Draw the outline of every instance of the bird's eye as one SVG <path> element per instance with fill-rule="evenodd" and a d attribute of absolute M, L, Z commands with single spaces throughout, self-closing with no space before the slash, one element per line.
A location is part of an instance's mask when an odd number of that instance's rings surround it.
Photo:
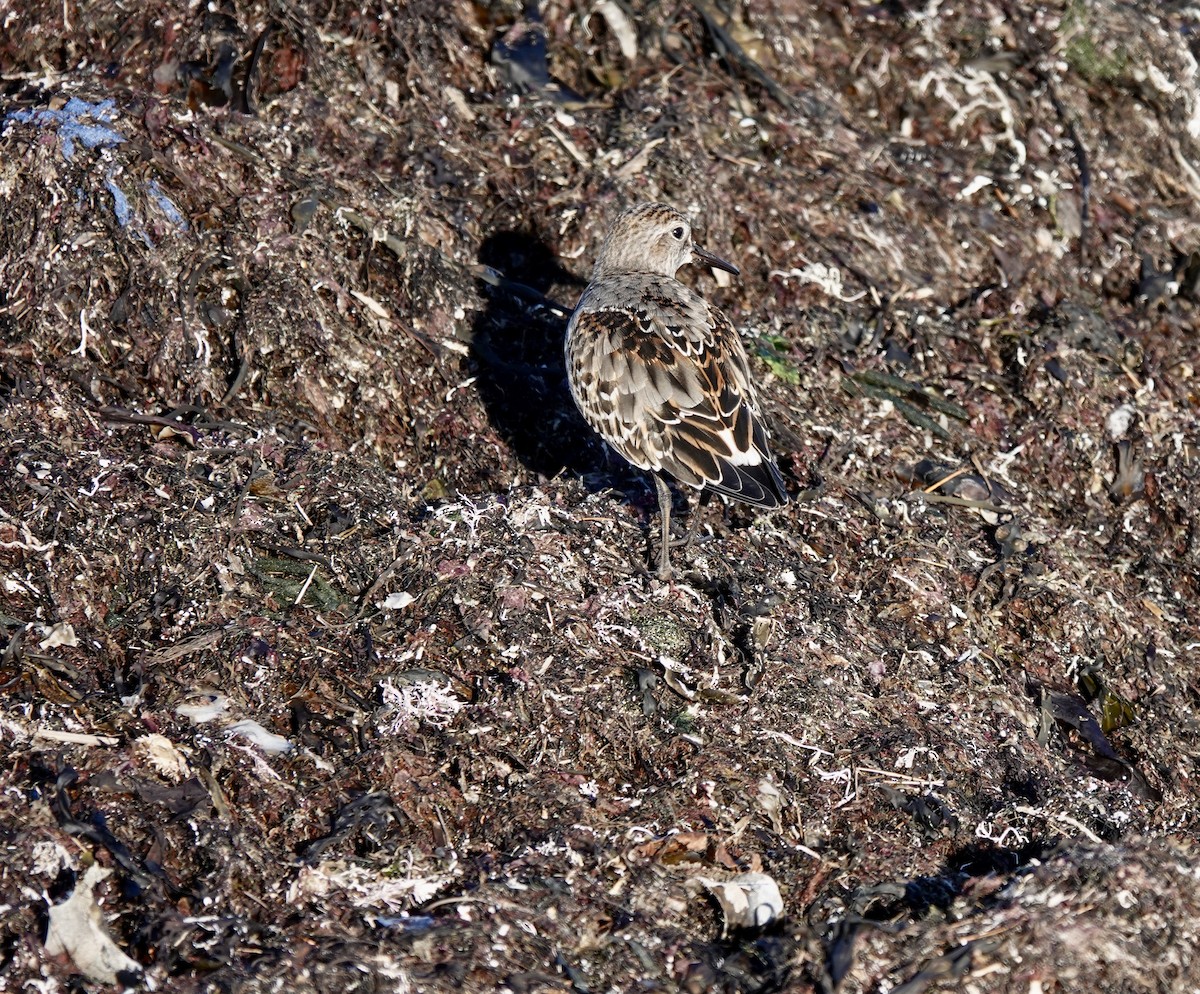
<path fill-rule="evenodd" d="M 677 226 L 672 232 L 673 237 L 677 240 L 683 240 L 685 236 L 685 228 L 682 226 Z"/>

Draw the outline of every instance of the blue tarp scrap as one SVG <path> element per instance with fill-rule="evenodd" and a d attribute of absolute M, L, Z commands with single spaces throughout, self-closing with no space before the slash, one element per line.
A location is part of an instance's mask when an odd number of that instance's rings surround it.
<path fill-rule="evenodd" d="M 95 104 L 73 97 L 60 109 L 24 109 L 11 112 L 5 117 L 4 127 L 13 122 L 34 124 L 40 127 L 52 127 L 56 125 L 61 140 L 64 158 L 71 160 L 74 154 L 76 140 L 89 149 L 113 147 L 126 141 L 125 137 L 105 124 L 112 122 L 116 117 L 115 100 L 107 99 Z M 98 123 L 84 123 L 88 119 Z"/>
<path fill-rule="evenodd" d="M 106 174 L 104 182 L 106 187 L 113 199 L 113 206 L 114 214 L 120 226 L 124 229 L 134 222 L 132 230 L 143 242 L 149 248 L 154 248 L 154 243 L 137 218 L 133 209 L 124 193 L 114 180 L 115 167 L 110 167 Z"/>
<path fill-rule="evenodd" d="M 166 217 L 181 230 L 187 231 L 189 226 L 187 221 L 174 203 L 163 192 L 155 180 L 150 180 L 147 186 L 147 192 Z"/>
<path fill-rule="evenodd" d="M 123 228 L 127 227 L 133 216 L 133 212 L 128 200 L 123 191 L 117 186 L 112 177 L 111 170 L 105 179 L 105 185 L 113 197 L 114 205 L 114 213 L 119 224 Z"/>
<path fill-rule="evenodd" d="M 42 128 L 55 127 L 62 142 L 62 153 L 67 160 L 73 159 L 76 141 L 90 149 L 114 147 L 127 141 L 124 136 L 107 125 L 115 121 L 117 114 L 113 98 L 94 103 L 73 97 L 60 109 L 24 109 L 11 112 L 4 118 L 3 127 L 7 128 L 11 123 L 30 123 Z M 128 228 L 134 221 L 136 232 L 149 247 L 153 245 L 148 235 L 137 222 L 136 214 L 127 196 L 114 180 L 115 168 L 109 168 L 103 183 L 112 197 L 114 214 L 121 228 Z M 148 194 L 170 222 L 183 231 L 189 231 L 188 222 L 176 205 L 170 200 L 155 181 L 151 180 L 146 187 Z M 83 191 L 78 189 L 81 204 Z"/>

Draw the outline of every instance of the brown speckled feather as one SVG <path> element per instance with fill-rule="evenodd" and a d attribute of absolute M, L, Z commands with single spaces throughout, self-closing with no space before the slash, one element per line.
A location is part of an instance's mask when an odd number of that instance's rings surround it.
<path fill-rule="evenodd" d="M 787 501 L 782 482 L 772 461 L 740 337 L 728 319 L 687 287 L 667 276 L 615 276 L 589 288 L 573 315 L 568 333 L 567 365 L 572 394 L 588 422 L 619 453 L 639 468 L 669 474 L 681 483 L 698 488 L 707 487 L 721 494 L 767 508 Z"/>
<path fill-rule="evenodd" d="M 695 245 L 687 218 L 666 204 L 639 204 L 618 217 L 609 232 L 589 283 L 569 322 L 565 346 L 568 377 L 572 394 L 586 421 L 627 461 L 654 474 L 662 518 L 661 577 L 669 577 L 669 494 L 659 478 L 664 473 L 691 487 L 709 490 L 762 507 L 774 507 L 787 501 L 783 481 L 772 459 L 740 335 L 725 315 L 674 277 L 680 267 L 695 260 L 737 274 L 737 268 Z"/>

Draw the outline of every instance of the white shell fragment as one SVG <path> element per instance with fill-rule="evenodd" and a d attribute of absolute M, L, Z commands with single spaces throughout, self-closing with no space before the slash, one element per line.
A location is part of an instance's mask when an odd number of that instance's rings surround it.
<path fill-rule="evenodd" d="M 778 788 L 768 780 L 764 779 L 758 784 L 757 800 L 760 806 L 767 815 L 771 822 L 772 830 L 778 834 L 783 834 L 784 826 L 782 818 L 783 798 Z"/>
<path fill-rule="evenodd" d="M 730 929 L 763 927 L 782 915 L 784 908 L 782 896 L 774 879 L 767 874 L 759 872 L 746 872 L 723 881 L 704 877 L 695 877 L 688 883 L 700 885 L 714 896 L 721 908 L 725 920 L 722 935 L 726 934 Z"/>
<path fill-rule="evenodd" d="M 133 753 L 142 761 L 154 768 L 159 774 L 172 781 L 178 783 L 190 774 L 190 767 L 186 758 L 166 736 L 155 733 L 142 736 L 133 742 Z"/>
<path fill-rule="evenodd" d="M 619 4 L 613 0 L 605 0 L 595 9 L 604 18 L 610 31 L 616 36 L 622 56 L 629 61 L 633 61 L 637 55 L 637 32 L 634 24 Z"/>
<path fill-rule="evenodd" d="M 1136 417 L 1137 411 L 1132 405 L 1126 404 L 1114 409 L 1108 416 L 1106 420 L 1106 429 L 1111 440 L 1118 441 L 1128 432 Z"/>
<path fill-rule="evenodd" d="M 224 730 L 227 737 L 236 737 L 244 739 L 256 746 L 268 755 L 277 755 L 289 752 L 295 747 L 287 738 L 271 732 L 258 722 L 252 719 L 242 719 L 231 724 Z"/>
<path fill-rule="evenodd" d="M 52 626 L 42 626 L 42 633 L 45 637 L 39 644 L 39 649 L 44 652 L 51 648 L 60 646 L 77 647 L 79 643 L 72 625 L 66 622 L 59 622 Z"/>
<path fill-rule="evenodd" d="M 94 887 L 112 872 L 94 863 L 76 884 L 75 889 L 67 900 L 49 907 L 46 949 L 51 956 L 67 954 L 78 969 L 92 982 L 112 985 L 118 981 L 118 974 L 141 973 L 141 965 L 125 954 L 110 937 L 93 894 Z"/>
<path fill-rule="evenodd" d="M 189 718 L 193 723 L 200 724 L 224 717 L 229 713 L 230 707 L 228 697 L 218 692 L 198 692 L 190 698 L 188 703 L 178 705 L 175 710 L 177 714 Z"/>

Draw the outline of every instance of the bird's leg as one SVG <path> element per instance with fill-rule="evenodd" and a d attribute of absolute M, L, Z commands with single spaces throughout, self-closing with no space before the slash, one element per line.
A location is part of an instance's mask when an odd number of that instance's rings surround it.
<path fill-rule="evenodd" d="M 671 576 L 671 568 L 669 564 L 671 496 L 668 486 L 657 473 L 651 473 L 656 489 L 660 511 L 661 525 L 661 544 L 659 574 L 659 579 L 665 581 L 669 580 Z"/>
<path fill-rule="evenodd" d="M 695 510 L 691 513 L 685 537 L 679 540 L 673 540 L 672 545 L 677 548 L 682 547 L 685 551 L 689 548 L 696 534 L 702 511 L 712 498 L 712 490 L 702 489 Z"/>

